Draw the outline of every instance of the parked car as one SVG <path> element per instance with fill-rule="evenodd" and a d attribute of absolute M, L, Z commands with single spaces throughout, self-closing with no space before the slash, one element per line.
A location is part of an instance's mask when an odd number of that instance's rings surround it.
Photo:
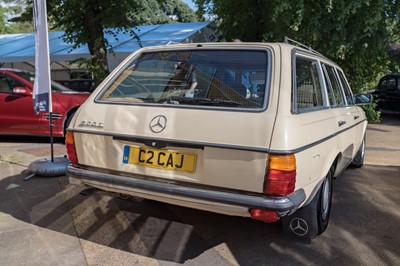
<path fill-rule="evenodd" d="M 385 76 L 381 78 L 376 88 L 372 93 L 380 111 L 384 113 L 395 113 L 400 114 L 400 73 L 390 74 Z"/>
<path fill-rule="evenodd" d="M 41 113 L 37 115 L 34 114 L 32 95 L 33 85 L 35 75 L 30 72 L 13 69 L 0 69 L 0 135 L 25 135 L 46 136 L 50 134 L 49 113 Z M 65 134 L 65 130 L 69 122 L 76 111 L 83 102 L 89 97 L 89 93 L 78 93 L 53 81 L 51 84 L 52 94 L 53 112 L 52 116 L 54 126 L 52 134 L 56 137 L 63 137 Z"/>
<path fill-rule="evenodd" d="M 338 65 L 316 52 L 285 43 L 235 43 L 183 44 L 142 49 L 134 53 L 109 75 L 77 112 L 67 131 L 66 144 L 71 165 L 66 169 L 72 184 L 90 186 L 105 190 L 223 214 L 247 217 L 267 222 L 275 222 L 282 218 L 285 233 L 312 238 L 322 233 L 328 226 L 332 201 L 332 180 L 346 169 L 349 164 L 359 168 L 363 165 L 367 121 L 363 110 L 354 104 L 353 96 L 343 71 Z"/>
<path fill-rule="evenodd" d="M 95 81 L 92 79 L 70 79 L 68 80 L 57 80 L 56 82 L 61 84 L 75 91 L 83 92 L 87 92 L 92 93 L 95 88 Z"/>

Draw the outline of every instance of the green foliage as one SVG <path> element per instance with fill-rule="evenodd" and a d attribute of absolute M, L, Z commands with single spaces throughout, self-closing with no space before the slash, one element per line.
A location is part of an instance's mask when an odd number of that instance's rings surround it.
<path fill-rule="evenodd" d="M 109 72 L 107 61 L 107 53 L 113 52 L 104 34 L 109 34 L 113 36 L 117 39 L 118 34 L 122 32 L 129 33 L 132 37 L 139 40 L 137 31 L 135 27 L 139 25 L 162 23 L 195 21 L 196 17 L 194 12 L 185 4 L 180 0 L 173 0 L 169 1 L 161 0 L 46 0 L 47 6 L 49 28 L 53 29 L 56 28 L 64 31 L 64 40 L 72 44 L 74 49 L 87 44 L 91 55 L 91 59 L 84 59 L 80 60 L 82 64 L 86 65 L 92 72 L 97 83 L 104 79 Z M 24 12 L 17 17 L 13 19 L 13 22 L 21 22 L 32 21 L 32 0 L 6 0 L 12 3 L 18 2 L 23 4 L 26 8 Z"/>
<path fill-rule="evenodd" d="M 10 33 L 14 33 L 12 34 L 19 33 L 30 33 L 34 31 L 34 27 L 32 23 L 28 22 L 16 22 L 18 23 L 13 23 L 9 25 Z"/>
<path fill-rule="evenodd" d="M 9 33 L 9 30 L 5 22 L 5 18 L 4 9 L 1 5 L 0 8 L 0 34 L 5 34 Z"/>
<path fill-rule="evenodd" d="M 310 46 L 335 61 L 344 69 L 355 92 L 363 91 L 373 87 L 381 76 L 391 71 L 399 62 L 393 63 L 394 59 L 389 57 L 388 50 L 388 44 L 399 41 L 400 21 L 399 16 L 400 12 L 399 1 L 363 0 L 323 0 L 319 1 L 303 0 L 290 1 L 270 0 L 266 1 L 256 0 L 195 0 L 199 8 L 197 13 L 201 16 L 207 15 L 216 19 L 220 26 L 223 36 L 227 40 L 239 39 L 243 41 L 283 41 L 284 35 Z"/>
<path fill-rule="evenodd" d="M 171 0 L 167 1 L 157 0 L 140 0 L 135 2 L 139 3 L 138 4 L 137 9 L 127 13 L 128 18 L 136 25 L 142 25 L 159 24 L 179 22 L 192 22 L 197 20 L 196 15 L 192 9 L 191 9 L 185 4 L 180 0 Z"/>
<path fill-rule="evenodd" d="M 0 7 L 0 34 L 24 33 L 32 32 L 34 30 L 32 22 L 21 22 L 18 20 L 14 21 L 15 17 L 19 16 L 23 13 L 26 0 L 2 0 L 0 3 L 2 4 Z"/>
<path fill-rule="evenodd" d="M 28 32 L 29 30 L 33 31 L 33 26 L 29 23 L 10 23 L 8 20 L 8 16 L 13 14 L 15 13 L 15 9 L 11 6 L 4 6 L 0 5 L 0 34 L 8 34 L 17 33 Z"/>
<path fill-rule="evenodd" d="M 369 123 L 379 123 L 381 119 L 381 114 L 377 109 L 377 104 L 373 102 L 374 103 L 362 105 L 361 106 L 365 113 Z"/>

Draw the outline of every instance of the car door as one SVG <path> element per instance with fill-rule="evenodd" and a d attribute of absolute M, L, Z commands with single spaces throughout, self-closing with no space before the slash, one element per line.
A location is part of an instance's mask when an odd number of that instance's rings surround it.
<path fill-rule="evenodd" d="M 354 127 L 355 136 L 354 143 L 355 148 L 353 152 L 353 156 L 358 149 L 357 148 L 361 143 L 364 137 L 364 134 L 365 130 L 363 121 L 365 119 L 362 108 L 356 105 L 354 99 L 351 89 L 344 74 L 340 69 L 336 69 L 339 78 L 340 84 L 344 93 L 346 102 L 346 106 L 347 106 L 351 113 L 351 116 L 353 119 L 354 124 L 351 126 Z"/>
<path fill-rule="evenodd" d="M 395 77 L 391 77 L 387 79 L 387 84 L 385 92 L 385 96 L 383 97 L 383 101 L 384 101 L 386 106 L 382 109 L 385 109 L 391 111 L 396 111 L 397 107 L 397 103 L 395 100 L 397 88 L 396 82 L 396 78 Z"/>
<path fill-rule="evenodd" d="M 394 111 L 396 112 L 400 112 L 400 77 L 396 77 L 396 85 L 395 89 L 393 93 L 393 103 Z"/>
<path fill-rule="evenodd" d="M 391 77 L 385 77 L 380 80 L 380 81 L 375 92 L 374 93 L 375 100 L 377 103 L 380 110 L 390 110 L 390 104 L 391 106 L 389 94 L 390 96 L 390 86 L 388 85 L 392 84 L 392 86 L 395 82 L 395 79 Z"/>
<path fill-rule="evenodd" d="M 339 161 L 338 168 L 339 172 L 351 162 L 353 156 L 355 133 L 354 129 L 355 121 L 353 106 L 350 103 L 349 105 L 340 82 L 338 74 L 334 66 L 323 63 L 324 75 L 328 93 L 329 103 L 331 110 L 333 114 L 336 119 L 337 127 L 337 134 L 339 138 L 341 144 L 342 160 Z"/>
<path fill-rule="evenodd" d="M 35 116 L 34 113 L 32 100 L 32 96 L 28 93 L 24 95 L 22 94 L 13 93 L 13 88 L 17 85 L 25 88 L 29 92 L 31 90 L 10 76 L 4 74 L 0 74 L 0 133 L 5 134 L 37 134 L 39 129 L 39 116 Z"/>

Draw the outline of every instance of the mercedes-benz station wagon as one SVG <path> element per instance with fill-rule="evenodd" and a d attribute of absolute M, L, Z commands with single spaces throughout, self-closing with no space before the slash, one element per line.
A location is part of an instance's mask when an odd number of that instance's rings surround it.
<path fill-rule="evenodd" d="M 349 166 L 359 167 L 363 165 L 367 122 L 364 112 L 356 105 L 348 82 L 341 68 L 335 63 L 316 52 L 286 43 L 206 43 L 202 44 L 184 44 L 144 48 L 132 54 L 109 75 L 77 112 L 68 129 L 66 141 L 70 165 L 67 170 L 71 183 L 187 207 L 229 215 L 246 217 L 267 222 L 282 220 L 284 232 L 298 236 L 312 238 L 320 234 L 327 228 L 330 217 L 333 179 Z"/>

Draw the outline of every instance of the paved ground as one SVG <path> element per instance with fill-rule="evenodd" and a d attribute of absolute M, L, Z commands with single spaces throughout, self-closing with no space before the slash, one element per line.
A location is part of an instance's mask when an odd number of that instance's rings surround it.
<path fill-rule="evenodd" d="M 367 133 L 367 145 L 365 165 L 362 169 L 349 169 L 334 182 L 334 195 L 331 222 L 326 232 L 312 241 L 295 239 L 283 236 L 279 223 L 267 224 L 249 219 L 230 217 L 138 199 L 124 200 L 115 195 L 94 190 L 81 190 L 69 185 L 66 177 L 52 178 L 35 177 L 29 181 L 23 181 L 28 164 L 38 158 L 49 157 L 50 148 L 45 139 L 29 138 L 0 138 L 0 265 L 174 265 L 178 264 L 193 265 L 319 265 L 399 265 L 400 259 L 400 210 L 400 118 L 385 117 L 383 123 L 378 125 L 369 125 Z M 65 146 L 58 142 L 55 146 L 56 157 L 65 155 Z"/>

